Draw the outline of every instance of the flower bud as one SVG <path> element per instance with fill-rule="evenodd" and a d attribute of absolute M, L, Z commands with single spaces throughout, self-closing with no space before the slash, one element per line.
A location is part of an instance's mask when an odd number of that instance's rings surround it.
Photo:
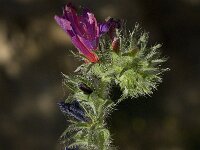
<path fill-rule="evenodd" d="M 85 113 L 84 111 L 81 107 L 78 101 L 74 101 L 71 103 L 66 103 L 62 101 L 63 102 L 59 102 L 57 103 L 59 107 L 62 112 L 62 113 L 66 114 L 71 117 L 75 118 L 77 120 L 85 122 L 89 121 L 87 117 L 86 118 Z"/>
<path fill-rule="evenodd" d="M 73 148 L 71 148 L 65 147 L 65 150 L 78 150 L 78 147 L 76 146 Z"/>
<path fill-rule="evenodd" d="M 111 45 L 112 46 L 112 50 L 117 53 L 119 52 L 120 46 L 120 39 L 116 37 L 114 37 L 114 38 Z"/>
<path fill-rule="evenodd" d="M 85 95 L 86 94 L 89 95 L 90 94 L 94 91 L 84 83 L 79 83 L 78 85 L 79 89 L 83 91 Z"/>

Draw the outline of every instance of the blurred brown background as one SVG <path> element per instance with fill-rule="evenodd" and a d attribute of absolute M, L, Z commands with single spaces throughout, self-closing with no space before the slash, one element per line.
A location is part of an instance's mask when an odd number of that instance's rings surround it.
<path fill-rule="evenodd" d="M 90 7 L 100 21 L 109 16 L 126 19 L 129 28 L 132 28 L 136 21 L 146 30 L 150 32 L 150 44 L 157 42 L 163 43 L 163 54 L 170 57 L 166 65 L 172 70 L 164 75 L 164 81 L 159 87 L 157 91 L 150 97 L 128 100 L 122 103 L 109 119 L 109 127 L 112 132 L 114 140 L 114 144 L 122 150 L 200 150 L 200 47 L 200 0 L 103 0 L 99 1 L 95 0 L 74 0 L 73 4 Z M 61 72 L 68 74 L 72 73 L 79 63 L 70 55 L 69 50 L 76 50 L 71 44 L 69 39 L 56 23 L 52 17 L 56 14 L 61 14 L 61 9 L 67 1 L 61 0 L 0 0 L 0 120 L 0 150 L 60 150 L 57 140 L 66 127 L 64 117 L 58 109 L 56 102 L 64 95 L 61 84 L 62 79 Z"/>

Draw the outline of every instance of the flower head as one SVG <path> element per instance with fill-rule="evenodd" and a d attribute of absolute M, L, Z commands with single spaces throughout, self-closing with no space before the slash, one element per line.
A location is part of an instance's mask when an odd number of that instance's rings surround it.
<path fill-rule="evenodd" d="M 72 42 L 74 45 L 79 51 L 81 53 L 86 56 L 89 61 L 92 62 L 97 62 L 98 60 L 98 56 L 93 52 L 92 51 L 97 49 L 99 41 L 99 29 L 98 24 L 95 17 L 94 18 L 94 14 L 89 11 L 88 9 L 84 9 L 82 15 L 78 16 L 76 11 L 74 7 L 73 7 L 71 3 L 68 3 L 63 11 L 63 15 L 59 17 L 60 16 L 55 16 L 55 19 L 56 21 L 61 27 L 71 38 Z"/>

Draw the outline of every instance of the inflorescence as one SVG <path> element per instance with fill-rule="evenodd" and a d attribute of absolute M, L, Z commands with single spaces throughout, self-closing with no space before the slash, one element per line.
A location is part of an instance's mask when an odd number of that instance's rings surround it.
<path fill-rule="evenodd" d="M 55 20 L 70 37 L 74 46 L 78 49 L 79 53 L 73 54 L 85 62 L 75 70 L 75 75 L 70 76 L 63 74 L 64 80 L 63 84 L 70 89 L 71 93 L 66 99 L 57 103 L 60 109 L 66 117 L 69 125 L 60 138 L 61 143 L 63 144 L 66 150 L 108 150 L 117 149 L 112 145 L 112 141 L 110 133 L 106 125 L 105 119 L 114 109 L 117 104 L 128 97 L 132 97 L 136 98 L 140 96 L 148 95 L 152 94 L 162 80 L 161 75 L 169 69 L 165 68 L 162 68 L 162 63 L 166 61 L 166 58 L 161 56 L 160 50 L 161 46 L 160 43 L 150 47 L 148 44 L 148 34 L 142 31 L 137 23 L 133 31 L 129 31 L 124 28 L 122 23 L 118 20 L 111 18 L 106 19 L 106 21 L 99 23 L 90 10 L 84 9 L 81 15 L 78 15 L 74 6 L 70 3 L 64 8 L 62 16 L 55 16 Z M 120 87 L 122 94 L 118 100 L 111 100 L 111 92 L 114 86 Z"/>

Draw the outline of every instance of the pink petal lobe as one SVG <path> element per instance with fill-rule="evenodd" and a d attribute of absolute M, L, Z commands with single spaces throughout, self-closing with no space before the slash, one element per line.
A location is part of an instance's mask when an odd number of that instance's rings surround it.
<path fill-rule="evenodd" d="M 85 46 L 80 40 L 78 37 L 79 36 L 75 36 L 73 37 L 72 38 L 72 42 L 76 47 L 79 51 L 81 53 L 87 57 L 90 62 L 97 62 L 98 60 L 98 56 L 94 53 L 85 47 Z"/>
<path fill-rule="evenodd" d="M 60 26 L 65 32 L 69 34 L 70 37 L 74 36 L 74 34 L 72 30 L 71 24 L 68 20 L 61 18 L 63 17 L 55 16 L 54 18 L 58 24 L 59 26 L 60 24 Z"/>

